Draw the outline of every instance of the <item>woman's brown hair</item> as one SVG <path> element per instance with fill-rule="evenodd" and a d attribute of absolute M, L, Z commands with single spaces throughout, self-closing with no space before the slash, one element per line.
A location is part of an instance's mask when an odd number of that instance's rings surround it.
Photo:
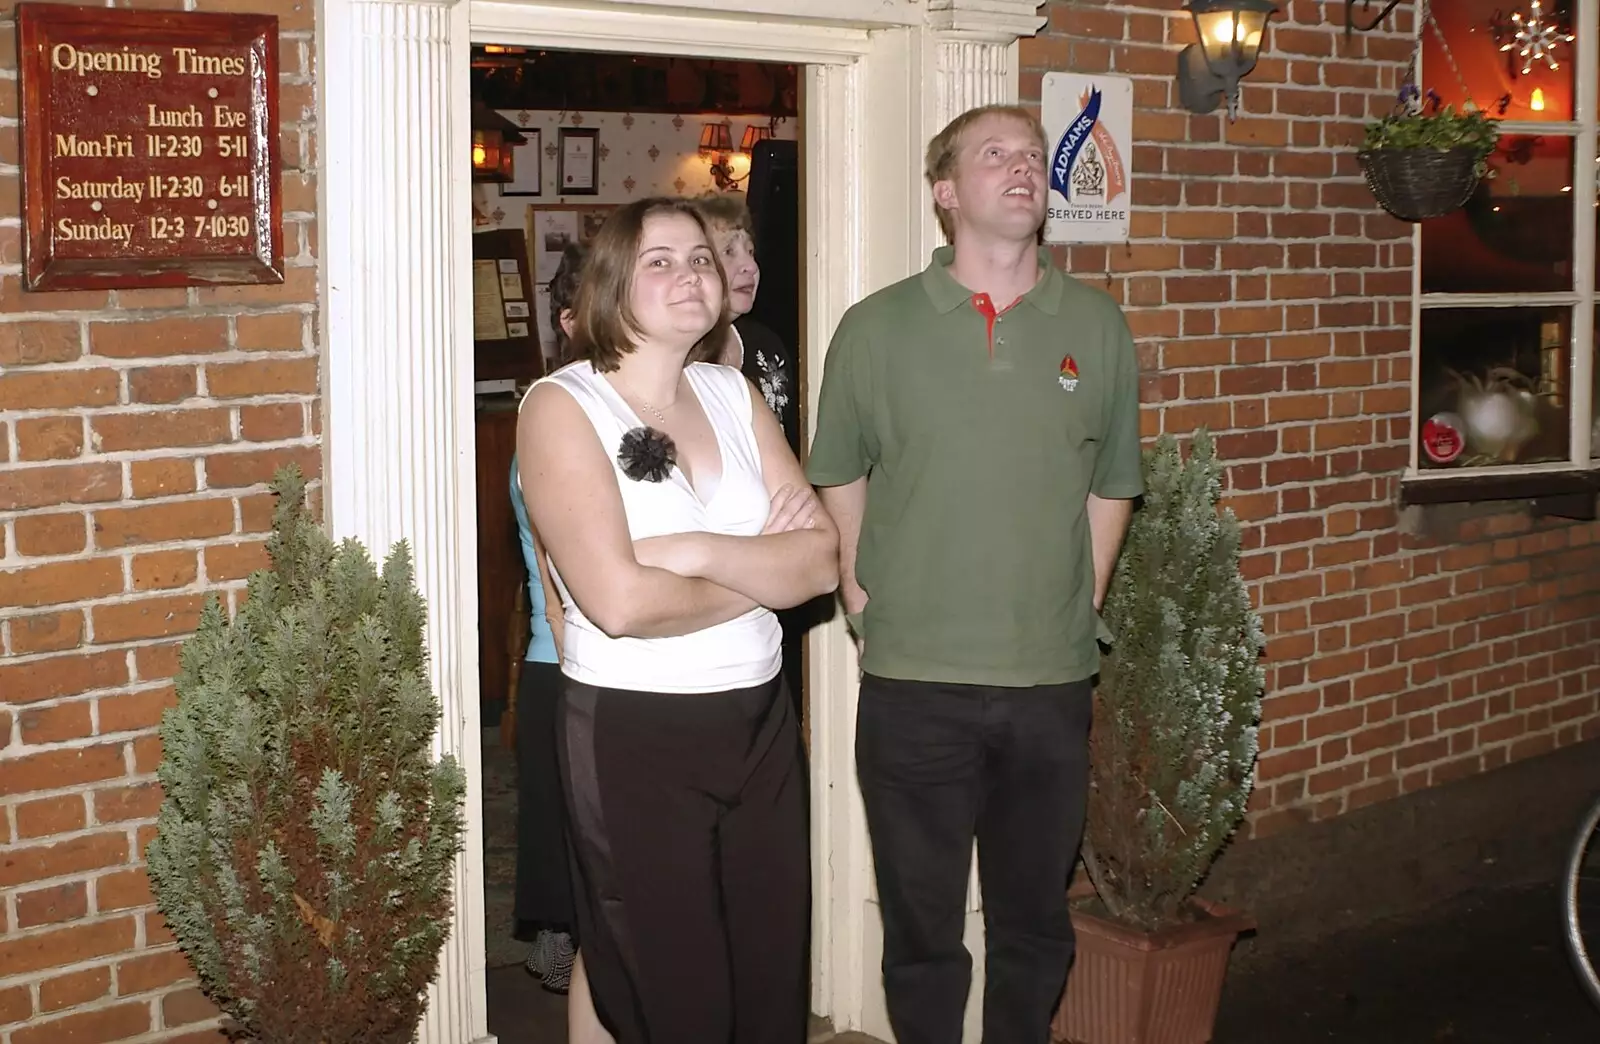
<path fill-rule="evenodd" d="M 645 219 L 658 214 L 685 214 L 698 225 L 709 248 L 714 242 L 703 218 L 689 201 L 665 197 L 651 197 L 626 204 L 610 214 L 590 244 L 574 306 L 573 358 L 589 360 L 598 372 L 611 372 L 618 368 L 621 358 L 635 350 L 638 325 L 629 302 Z M 685 363 L 716 360 L 726 342 L 731 321 L 726 275 L 714 249 L 710 251 L 722 289 L 721 309 L 715 325 L 691 349 Z"/>
<path fill-rule="evenodd" d="M 572 360 L 570 339 L 561 321 L 562 314 L 573 309 L 578 288 L 581 284 L 581 274 L 588 247 L 582 244 L 569 242 L 564 247 L 562 259 L 549 284 L 549 316 L 555 347 L 555 357 L 558 365 L 565 365 Z"/>

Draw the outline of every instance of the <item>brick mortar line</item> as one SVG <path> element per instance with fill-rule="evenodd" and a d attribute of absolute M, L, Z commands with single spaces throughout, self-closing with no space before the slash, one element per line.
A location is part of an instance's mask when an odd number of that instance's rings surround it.
<path fill-rule="evenodd" d="M 109 643 L 90 647 L 22 655 L 11 659 L 7 665 L 24 665 L 54 657 L 71 658 L 90 654 L 122 651 L 133 653 L 140 649 L 181 642 L 191 636 L 192 631 L 180 635 Z M 125 683 L 86 690 L 69 696 L 53 697 L 11 705 L 13 709 L 28 707 L 50 701 L 120 693 L 159 687 L 172 681 L 171 677 L 166 678 L 132 679 Z M 214 586 L 211 591 L 244 589 L 248 581 L 242 580 Z"/>
<path fill-rule="evenodd" d="M 1476 775 L 1487 771 L 1482 764 L 1496 752 L 1504 752 L 1505 760 L 1495 767 L 1511 764 L 1531 755 L 1511 757 L 1511 748 L 1530 740 L 1551 739 L 1555 749 L 1583 742 L 1581 724 L 1576 722 L 1554 723 L 1548 728 L 1529 731 L 1517 736 L 1456 754 L 1447 753 L 1441 757 L 1402 768 L 1397 765 L 1391 771 L 1376 775 L 1368 775 L 1342 787 L 1316 794 L 1307 793 L 1282 805 L 1274 805 L 1253 811 L 1250 815 L 1258 816 L 1346 797 L 1367 786 L 1392 780 L 1401 781 L 1418 773 L 1429 773 L 1440 766 L 1473 758 L 1479 759 L 1480 766 Z M 1302 779 L 1309 781 L 1310 775 L 1284 777 L 1258 785 L 1257 789 Z M 1563 740 L 1561 734 L 1571 726 L 1579 726 L 1579 736 Z M 1417 790 L 1437 785 L 1430 780 Z M 1342 764 L 1325 766 L 1329 770 L 1347 766 Z M 1344 814 L 1342 809 L 1335 816 Z"/>
<path fill-rule="evenodd" d="M 1329 598 L 1368 596 L 1375 591 L 1404 590 L 1410 585 L 1390 585 L 1372 590 L 1354 590 L 1333 595 L 1322 595 L 1290 602 L 1255 605 L 1257 613 L 1278 613 L 1312 606 Z M 1514 582 L 1479 589 L 1459 595 L 1447 595 L 1440 598 L 1379 611 L 1378 616 L 1388 616 L 1394 613 L 1409 614 L 1417 610 L 1431 608 L 1480 593 L 1513 590 L 1525 587 L 1527 582 Z M 1405 638 L 1422 638 L 1434 633 L 1447 633 L 1455 628 L 1480 622 L 1484 619 L 1493 620 L 1532 609 L 1543 601 L 1521 606 L 1514 605 L 1508 609 L 1490 614 L 1477 620 L 1460 620 L 1434 626 L 1418 632 L 1407 631 Z M 1305 628 L 1273 634 L 1268 638 L 1317 633 L 1322 629 L 1347 625 L 1354 617 L 1342 621 L 1330 621 L 1320 624 L 1310 624 Z M 1564 627 L 1575 621 L 1551 622 L 1535 634 Z M 1318 570 L 1293 575 L 1296 577 L 1318 575 Z M 1353 651 L 1363 645 L 1340 651 Z"/>
<path fill-rule="evenodd" d="M 1409 679 L 1405 688 L 1358 699 L 1353 698 L 1331 706 L 1321 706 L 1307 714 L 1264 719 L 1260 727 L 1275 727 L 1299 721 L 1303 722 L 1323 713 L 1348 707 L 1363 707 L 1415 690 Z M 1471 699 L 1503 694 L 1514 694 L 1517 688 L 1575 677 L 1580 679 L 1595 667 L 1590 665 L 1558 673 L 1553 673 L 1530 681 L 1526 679 L 1457 699 L 1447 698 L 1428 710 L 1455 705 Z M 1370 675 L 1374 670 L 1369 668 L 1357 675 L 1341 676 L 1316 683 L 1304 684 L 1278 690 L 1263 696 L 1264 703 L 1278 697 L 1287 697 L 1311 693 L 1320 695 L 1328 683 L 1349 680 Z M 1425 688 L 1442 687 L 1447 688 L 1458 679 L 1475 678 L 1506 665 L 1500 665 L 1463 670 L 1447 675 L 1441 675 L 1422 684 Z M 1407 668 L 1415 661 L 1402 661 L 1378 671 Z M 1577 697 L 1558 697 L 1557 702 L 1583 698 L 1592 698 L 1592 694 L 1585 693 Z M 1419 712 L 1398 716 L 1408 718 Z M 1363 725 L 1377 725 L 1379 721 Z"/>
<path fill-rule="evenodd" d="M 104 732 L 98 732 L 88 736 L 56 741 L 34 742 L 23 739 L 16 745 L 17 754 L 7 758 L 2 751 L 13 748 L 0 748 L 0 761 L 30 757 L 36 754 L 53 753 L 128 742 L 156 734 L 160 726 L 159 721 L 155 724 Z M 28 704 L 18 717 L 36 710 L 50 710 L 87 702 L 97 708 L 98 703 L 108 697 L 100 696 L 91 698 L 69 697 Z M 118 693 L 113 697 L 157 692 L 174 686 L 174 678 L 159 683 L 154 680 L 139 683 L 139 688 Z M 130 777 L 114 777 L 120 780 Z"/>
<path fill-rule="evenodd" d="M 319 302 L 291 300 L 279 305 L 232 305 L 219 303 L 146 306 L 137 304 L 37 312 L 19 311 L 0 314 L 0 325 L 31 323 L 123 325 L 195 318 L 222 318 L 227 319 L 268 317 L 291 314 L 306 316 L 318 314 Z M 98 356 L 86 351 L 80 358 L 115 359 L 130 363 L 145 359 L 191 358 L 190 355 L 166 356 Z M 8 372 L 13 369 L 40 369 L 50 366 L 66 366 L 66 363 L 23 363 L 6 365 L 0 372 Z M 229 351 L 248 351 L 229 347 Z M 262 349 L 268 352 L 280 349 Z"/>
<path fill-rule="evenodd" d="M 135 862 L 125 862 L 64 873 L 7 886 L 7 895 L 13 897 L 20 892 L 33 891 L 79 881 L 90 883 L 110 874 L 145 868 L 142 851 L 137 851 L 138 825 L 118 826 L 114 825 L 96 830 L 76 832 L 74 836 L 86 836 L 122 834 L 130 841 L 130 851 L 135 851 Z M 43 838 L 30 840 L 41 842 L 23 845 L 13 844 L 4 849 L 9 852 L 50 848 L 61 841 L 50 841 L 51 834 Z M 7 938 L 43 933 L 62 926 L 63 921 L 54 924 L 38 925 L 5 934 Z M 119 916 L 122 911 L 100 911 L 87 920 L 92 920 Z"/>
<path fill-rule="evenodd" d="M 137 500 L 109 501 L 89 505 L 77 504 L 61 504 L 53 508 L 25 509 L 14 512 L 0 513 L 0 525 L 45 513 L 92 515 L 106 511 L 132 510 L 144 507 L 172 506 L 209 501 L 237 501 L 241 498 L 259 496 L 270 492 L 265 481 L 248 486 L 220 489 L 198 490 L 186 494 Z M 127 548 L 105 548 L 93 549 L 87 548 L 64 555 L 38 556 L 42 559 L 73 560 L 97 551 L 108 553 L 119 552 Z M 153 548 L 182 543 L 183 538 L 132 545 L 126 547 Z M 217 537 L 199 537 L 191 539 L 207 541 L 221 540 L 230 535 L 245 535 L 247 531 L 236 530 L 231 534 L 223 534 Z M 313 442 L 295 445 L 315 445 Z M 179 460 L 189 459 L 180 455 Z"/>
<path fill-rule="evenodd" d="M 113 965 L 122 961 L 169 952 L 176 948 L 172 943 L 162 943 L 152 947 L 136 946 L 132 949 L 122 950 L 57 966 L 0 978 L 0 989 L 28 985 L 59 976 Z M 154 905 L 146 905 L 91 918 L 82 919 L 66 924 L 101 923 L 109 923 L 127 916 L 137 918 L 142 912 L 157 910 Z M 0 936 L 7 939 L 15 938 L 21 934 Z M 12 1028 L 20 1028 L 28 1023 L 24 1023 Z M 52 927 L 60 928 L 64 925 L 59 924 Z"/>
<path fill-rule="evenodd" d="M 199 987 L 191 967 L 190 977 L 162 986 L 131 994 L 100 997 L 47 1012 L 40 1012 L 13 1029 L 36 1026 L 45 1027 L 66 1018 L 85 1015 L 119 1006 L 136 1003 L 150 1003 L 152 1027 L 162 1022 L 162 1027 L 131 1037 L 116 1037 L 117 1044 L 137 1044 L 167 1040 L 173 1031 L 202 1032 L 220 1025 L 219 1016 L 173 1026 L 164 1026 L 164 1015 L 160 1003 L 165 997 Z M 90 965 L 82 970 L 91 970 L 95 967 L 112 967 L 103 961 L 97 965 Z"/>
<path fill-rule="evenodd" d="M 1504 713 L 1494 714 L 1487 711 L 1482 719 L 1454 727 L 1438 727 L 1426 736 L 1413 738 L 1406 734 L 1396 744 L 1374 747 L 1359 754 L 1349 754 L 1338 762 L 1319 763 L 1319 767 L 1329 767 L 1369 758 L 1373 755 L 1414 746 L 1423 740 L 1469 732 L 1489 724 L 1524 718 L 1537 711 L 1547 711 L 1594 699 L 1594 694 L 1585 693 L 1575 696 L 1559 697 L 1531 707 L 1519 708 L 1513 707 Z M 1424 719 L 1433 721 L 1437 725 L 1437 712 L 1475 700 L 1487 700 L 1494 696 L 1506 694 L 1509 690 L 1492 690 L 1484 693 L 1476 693 L 1465 699 L 1447 701 L 1425 709 L 1404 714 L 1397 713 L 1377 721 L 1365 721 L 1351 729 L 1327 733 L 1292 744 L 1274 744 L 1265 750 L 1274 755 L 1321 747 L 1331 741 L 1341 739 L 1349 740 L 1370 731 L 1395 723 L 1405 724 Z M 1311 717 L 1283 719 L 1272 723 L 1274 727 L 1297 722 L 1306 723 Z M 1327 708 L 1317 713 L 1326 713 L 1350 707 L 1361 707 L 1363 702 L 1353 702 L 1334 708 Z M 1371 699 L 1392 698 L 1392 694 Z"/>
<path fill-rule="evenodd" d="M 131 832 L 136 836 L 139 827 L 156 823 L 157 816 L 151 816 L 89 825 L 80 829 L 35 836 L 13 842 L 8 848 L 12 850 L 48 847 L 68 841 L 110 833 Z M 51 879 L 67 878 L 91 880 L 106 873 L 141 867 L 145 862 L 141 858 L 137 865 L 126 864 L 89 871 L 81 871 Z M 156 774 L 150 773 L 137 778 L 134 782 L 147 784 L 159 782 Z M 103 786 L 82 791 L 84 796 L 115 788 Z M 34 890 L 34 882 L 28 882 L 13 888 L 13 892 L 21 890 Z M 58 796 L 67 796 L 70 791 Z"/>
<path fill-rule="evenodd" d="M 109 732 L 96 732 L 86 737 L 36 743 L 23 739 L 16 744 L 17 750 L 25 752 L 15 756 L 25 757 L 52 750 L 78 749 L 88 746 L 104 745 L 114 742 L 124 742 L 154 734 L 160 728 L 159 723 Z M 174 679 L 151 680 L 139 683 L 141 688 L 110 696 L 82 697 L 76 696 L 59 698 L 27 704 L 17 718 L 36 710 L 51 710 L 78 704 L 88 704 L 97 711 L 99 703 L 108 698 L 157 692 L 173 686 Z"/>
<path fill-rule="evenodd" d="M 92 427 L 95 421 L 106 417 L 130 417 L 177 413 L 196 413 L 223 410 L 234 412 L 256 406 L 303 405 L 321 395 L 316 392 L 290 392 L 221 398 L 199 395 L 169 403 L 121 403 L 92 407 L 61 407 L 50 409 L 5 411 L 6 419 L 16 421 L 52 419 L 75 414 Z M 86 439 L 83 450 L 78 456 L 15 460 L 0 464 L 0 471 L 33 466 L 67 465 L 92 459 L 100 461 L 156 459 L 131 455 L 164 450 L 202 452 L 213 447 L 235 445 L 268 446 L 308 436 L 295 436 L 261 441 L 248 439 L 231 431 L 226 441 L 151 447 L 147 449 L 102 451 L 93 448 L 93 438 Z"/>
<path fill-rule="evenodd" d="M 255 441 L 232 435 L 222 441 L 188 445 L 161 446 L 135 450 L 96 451 L 86 446 L 84 453 L 77 457 L 19 461 L 0 466 L 0 473 L 38 468 L 66 468 L 90 463 L 113 464 L 169 460 L 197 462 L 207 456 L 228 455 L 233 448 L 254 447 L 261 450 L 320 445 L 321 437 L 307 434 L 266 441 Z M 164 412 L 196 412 L 224 409 L 232 413 L 237 409 L 249 408 L 249 403 L 236 405 L 196 406 L 184 411 L 164 410 L 131 411 L 89 415 L 89 421 L 98 416 L 117 416 Z M 120 506 L 128 503 L 141 504 L 162 498 L 129 498 L 125 501 L 106 501 L 80 505 L 85 510 Z M 259 405 L 305 405 L 314 400 L 306 394 L 298 397 L 275 398 Z M 0 521 L 49 510 L 49 507 L 0 511 Z M 44 419 L 63 415 L 59 413 L 30 414 L 27 419 Z M 258 483 L 248 487 L 224 487 L 217 492 L 229 489 L 244 490 L 265 484 Z M 62 507 L 71 508 L 79 505 L 63 502 Z M 202 493 L 198 488 L 189 495 Z"/>
<path fill-rule="evenodd" d="M 104 737 L 90 736 L 30 746 L 23 742 L 0 749 L 0 764 L 22 760 L 39 755 L 117 746 L 123 748 L 125 753 L 138 740 L 155 736 L 159 726 L 151 726 L 141 730 L 131 730 Z M 120 775 L 46 790 L 26 791 L 0 798 L 8 802 L 18 802 L 23 799 L 31 801 L 39 796 L 81 793 L 83 788 L 111 780 L 129 780 L 143 781 L 152 774 L 137 772 L 127 767 L 125 758 L 124 772 Z M 153 683 L 141 683 L 144 687 L 141 691 L 153 691 L 167 686 Z M 122 690 L 112 695 L 123 695 L 129 690 Z M 22 705 L 22 714 L 32 705 Z"/>
<path fill-rule="evenodd" d="M 1402 639 L 1376 639 L 1358 644 L 1350 644 L 1333 651 L 1339 653 L 1357 652 L 1377 647 L 1396 645 L 1402 641 L 1426 638 L 1433 635 L 1447 635 L 1461 624 L 1441 625 L 1415 632 L 1408 632 Z M 1447 651 L 1406 659 L 1397 659 L 1386 667 L 1368 668 L 1368 672 L 1390 670 L 1394 668 L 1433 663 L 1437 660 L 1459 654 L 1468 649 L 1484 643 L 1480 640 L 1461 647 L 1453 647 Z M 1523 637 L 1549 634 L 1563 630 L 1568 625 L 1559 623 L 1545 626 L 1539 630 L 1518 632 L 1515 638 L 1489 639 L 1489 643 L 1519 640 Z M 1274 637 L 1285 638 L 1319 633 L 1323 630 L 1349 627 L 1344 623 L 1323 625 L 1319 631 L 1292 631 L 1269 636 L 1269 644 Z M 1555 656 L 1561 649 L 1533 652 L 1514 656 L 1511 662 L 1522 663 L 1544 656 Z M 1308 657 L 1304 658 L 1268 661 L 1268 665 L 1274 667 L 1309 663 Z M 1439 678 L 1447 680 L 1469 672 L 1464 671 L 1449 675 L 1440 675 Z M 1284 690 L 1272 692 L 1269 696 L 1284 694 L 1292 690 Z M 1507 613 L 1489 617 L 1494 620 L 1511 614 Z M 1580 667 L 1564 673 L 1576 673 Z M 1313 652 L 1312 657 L 1323 655 L 1319 652 Z"/>
<path fill-rule="evenodd" d="M 5 411 L 6 420 L 19 421 L 45 420 L 76 416 L 92 427 L 95 421 L 109 417 L 153 416 L 159 414 L 208 412 L 222 410 L 233 412 L 257 406 L 303 405 L 321 395 L 315 392 L 266 393 L 249 399 L 243 396 L 221 398 L 199 395 L 169 403 L 120 403 L 97 407 L 60 407 L 49 409 Z M 77 456 L 14 460 L 0 464 L 0 470 L 15 470 L 19 467 L 66 465 L 92 458 L 100 461 L 153 459 L 127 455 L 163 450 L 180 451 L 184 450 L 203 451 L 211 447 L 237 444 L 265 446 L 304 436 L 292 436 L 262 441 L 245 439 L 238 434 L 224 441 L 151 447 L 147 449 L 102 451 L 92 448 L 93 438 L 86 440 L 83 451 Z"/>
<path fill-rule="evenodd" d="M 91 613 L 98 608 L 122 608 L 157 599 L 209 594 L 227 595 L 248 589 L 248 577 L 235 581 L 210 581 L 206 587 L 196 587 L 127 591 L 100 598 L 32 607 L 16 607 L 0 619 L 5 620 L 80 610 Z M 42 653 L 17 655 L 9 658 L 12 663 L 27 663 L 39 658 L 70 655 L 75 652 L 85 655 L 92 653 L 140 647 L 137 642 L 159 643 L 181 641 L 192 635 L 194 631 L 183 631 L 162 637 L 97 643 L 89 641 L 72 648 Z M 140 683 L 157 679 L 141 679 Z M 29 701 L 28 707 L 37 701 Z"/>
<path fill-rule="evenodd" d="M 79 608 L 87 610 L 103 605 L 123 605 L 146 596 L 203 593 L 229 585 L 245 582 L 246 578 L 238 580 L 211 579 L 201 570 L 194 581 L 177 587 L 139 588 L 127 587 L 121 594 L 96 597 L 52 604 L 66 609 L 53 609 L 52 605 L 38 606 L 38 613 L 25 606 L 0 606 L 0 622 L 18 614 L 30 616 L 53 611 L 68 611 Z M 148 551 L 141 549 L 82 553 L 78 556 L 53 556 L 48 560 L 27 558 L 23 569 L 39 566 L 68 564 L 83 561 L 120 559 L 124 566 L 124 582 L 128 584 L 133 559 L 150 554 L 169 554 L 173 552 L 194 552 L 197 560 L 203 565 L 203 551 L 212 546 L 235 548 L 244 547 L 244 541 L 223 544 L 191 546 L 165 546 Z M 20 570 L 0 568 L 0 576 Z"/>

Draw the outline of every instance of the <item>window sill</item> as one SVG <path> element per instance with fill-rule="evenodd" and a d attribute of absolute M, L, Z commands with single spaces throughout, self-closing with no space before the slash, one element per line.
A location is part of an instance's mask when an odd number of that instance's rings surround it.
<path fill-rule="evenodd" d="M 1522 500 L 1528 501 L 1531 513 L 1536 516 L 1547 515 L 1589 521 L 1596 520 L 1596 496 L 1600 491 L 1600 470 L 1573 469 L 1530 471 L 1525 473 L 1457 474 L 1441 477 L 1406 476 L 1401 480 L 1400 501 L 1402 507 L 1436 504 L 1451 504 Z"/>

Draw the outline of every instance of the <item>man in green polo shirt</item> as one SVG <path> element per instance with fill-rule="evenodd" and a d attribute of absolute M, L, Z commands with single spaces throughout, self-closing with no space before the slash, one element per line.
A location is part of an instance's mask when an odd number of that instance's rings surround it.
<path fill-rule="evenodd" d="M 1065 897 L 1085 813 L 1092 675 L 1097 671 L 1100 606 L 1140 483 L 1137 362 L 1127 324 L 1112 298 L 1061 274 L 1037 245 L 1048 197 L 1047 146 L 1038 120 L 1021 107 L 985 107 L 959 116 L 929 145 L 927 170 L 940 220 L 953 246 L 936 251 L 926 271 L 875 293 L 848 311 L 829 346 L 808 473 L 841 531 L 842 599 L 863 651 L 857 742 L 858 771 L 873 845 L 884 930 L 883 972 L 889 1015 L 899 1044 L 955 1044 L 959 1041 L 972 961 L 962 942 L 967 869 L 976 837 L 986 925 L 985 1044 L 1045 1044 L 1074 946 Z"/>

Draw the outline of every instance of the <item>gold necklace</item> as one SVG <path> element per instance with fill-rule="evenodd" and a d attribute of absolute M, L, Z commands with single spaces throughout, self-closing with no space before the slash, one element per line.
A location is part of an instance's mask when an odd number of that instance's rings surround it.
<path fill-rule="evenodd" d="M 662 424 L 666 424 L 666 418 L 663 412 L 641 397 L 640 396 L 639 401 L 646 411 L 654 415 Z"/>

